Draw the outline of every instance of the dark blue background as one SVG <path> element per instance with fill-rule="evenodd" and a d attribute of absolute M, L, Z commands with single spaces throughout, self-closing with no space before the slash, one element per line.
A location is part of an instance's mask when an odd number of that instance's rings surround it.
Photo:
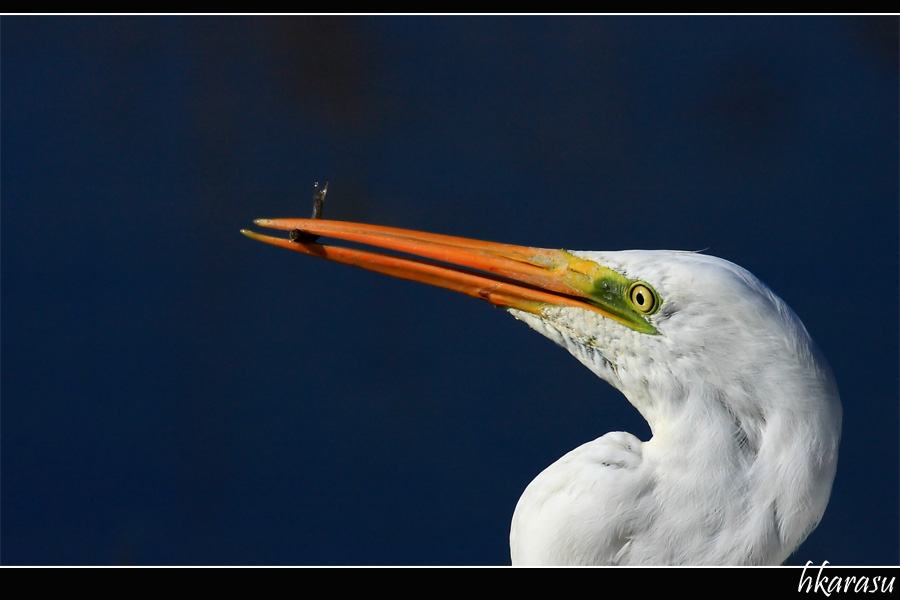
<path fill-rule="evenodd" d="M 331 181 L 325 216 L 531 245 L 585 249 L 668 248 L 709 251 L 753 270 L 794 308 L 829 357 L 841 390 L 845 416 L 840 462 L 832 500 L 820 526 L 789 563 L 897 564 L 898 547 L 898 18 L 535 18 L 2 18 L 2 27 L 2 563 L 7 564 L 507 564 L 509 521 L 518 496 L 538 472 L 571 448 L 611 430 L 650 433 L 633 407 L 559 348 L 489 305 L 447 292 L 319 261 L 250 241 L 237 232 L 257 217 L 308 216 L 314 181 Z"/>

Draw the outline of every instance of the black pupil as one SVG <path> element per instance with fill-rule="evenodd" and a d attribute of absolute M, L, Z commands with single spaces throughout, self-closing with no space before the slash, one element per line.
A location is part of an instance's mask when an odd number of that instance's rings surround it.
<path fill-rule="evenodd" d="M 639 306 L 643 306 L 645 303 L 644 297 L 643 293 L 639 291 L 638 293 L 637 291 L 635 298 L 636 302 Z"/>

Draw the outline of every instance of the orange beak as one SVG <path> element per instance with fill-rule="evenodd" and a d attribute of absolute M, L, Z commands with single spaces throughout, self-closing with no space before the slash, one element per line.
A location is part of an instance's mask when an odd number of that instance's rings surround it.
<path fill-rule="evenodd" d="M 614 298 L 618 293 L 610 291 L 611 287 L 627 287 L 628 281 L 619 274 L 592 261 L 579 258 L 566 251 L 518 246 L 374 225 L 316 219 L 258 219 L 253 222 L 259 226 L 290 232 L 291 239 L 277 238 L 246 230 L 240 232 L 250 238 L 287 249 L 389 275 L 445 288 L 485 300 L 497 306 L 517 309 L 541 316 L 548 307 L 573 307 L 593 312 L 636 329 L 641 328 L 631 313 Z M 318 244 L 315 240 L 319 235 L 411 255 L 407 257 L 351 248 Z"/>

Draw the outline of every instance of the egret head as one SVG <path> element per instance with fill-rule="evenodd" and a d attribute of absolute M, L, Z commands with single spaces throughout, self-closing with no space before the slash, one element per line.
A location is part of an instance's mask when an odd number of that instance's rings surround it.
<path fill-rule="evenodd" d="M 643 520 L 659 523 L 660 539 L 684 541 L 694 535 L 696 543 L 662 553 L 647 552 L 646 559 L 678 563 L 764 564 L 782 562 L 805 538 L 824 513 L 835 472 L 841 420 L 840 400 L 828 366 L 795 313 L 752 274 L 728 261 L 697 253 L 665 251 L 578 252 L 507 245 L 384 227 L 310 219 L 260 219 L 258 225 L 292 232 L 289 240 L 243 231 L 248 237 L 311 255 L 462 292 L 500 307 L 565 348 L 592 371 L 621 391 L 649 422 L 653 438 L 642 445 L 641 465 L 653 471 L 645 483 L 657 511 Z M 315 243 L 320 235 L 416 255 L 412 258 Z M 665 506 L 694 506 L 689 514 L 667 513 Z"/>
<path fill-rule="evenodd" d="M 697 253 L 665 251 L 625 251 L 617 252 L 572 252 L 578 257 L 604 266 L 629 282 L 623 293 L 625 302 L 644 300 L 627 296 L 636 289 L 652 296 L 644 318 L 652 331 L 571 307 L 548 307 L 541 315 L 510 309 L 514 316 L 564 347 L 593 372 L 621 391 L 648 421 L 654 437 L 644 445 L 644 455 L 659 463 L 659 474 L 684 473 L 688 464 L 694 474 L 672 479 L 665 488 L 672 497 L 722 496 L 717 504 L 727 522 L 727 511 L 734 510 L 733 519 L 746 519 L 745 533 L 733 539 L 751 540 L 758 563 L 781 563 L 806 537 L 822 517 L 829 498 L 836 467 L 841 425 L 841 409 L 838 392 L 826 361 L 794 312 L 751 273 L 728 261 Z M 711 549 L 710 556 L 739 556 L 748 549 L 734 546 Z M 722 494 L 721 485 L 743 490 L 741 494 Z M 709 521 L 700 518 L 696 527 L 708 526 Z"/>
<path fill-rule="evenodd" d="M 571 351 L 585 365 L 623 393 L 653 426 L 680 411 L 688 397 L 699 397 L 720 404 L 737 415 L 751 414 L 762 419 L 770 408 L 779 408 L 779 398 L 795 398 L 786 404 L 799 412 L 816 409 L 822 398 L 837 398 L 829 367 L 799 319 L 785 303 L 748 271 L 726 260 L 698 253 L 670 251 L 622 251 L 618 252 L 572 252 L 576 257 L 601 265 L 622 278 L 623 284 L 617 289 L 623 303 L 630 303 L 640 314 L 639 327 L 568 307 L 548 306 L 540 316 L 511 309 L 516 317 Z"/>

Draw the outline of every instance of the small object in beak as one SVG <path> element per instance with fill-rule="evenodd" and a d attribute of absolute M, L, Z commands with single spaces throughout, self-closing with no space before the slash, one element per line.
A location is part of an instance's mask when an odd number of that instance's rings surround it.
<path fill-rule="evenodd" d="M 324 201 L 328 186 L 327 181 L 320 191 L 318 185 L 318 181 L 314 185 L 314 202 L 311 219 L 321 219 L 323 213 Z M 292 242 L 305 243 L 313 243 L 320 237 L 317 235 L 309 234 L 297 229 L 289 231 L 289 237 Z"/>

